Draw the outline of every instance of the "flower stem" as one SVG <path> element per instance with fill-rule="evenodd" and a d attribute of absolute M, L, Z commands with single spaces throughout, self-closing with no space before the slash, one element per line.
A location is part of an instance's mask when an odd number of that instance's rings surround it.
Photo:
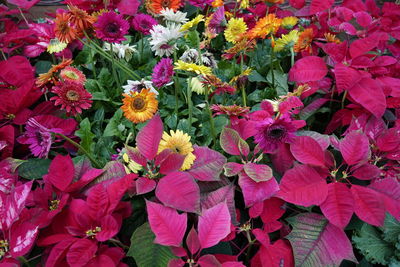
<path fill-rule="evenodd" d="M 191 133 L 192 119 L 193 107 L 192 98 L 191 100 L 192 95 L 192 91 L 190 86 L 191 80 L 193 78 L 188 78 L 187 92 L 187 96 L 188 112 L 189 116 L 188 120 L 189 126 L 189 134 Z"/>
<path fill-rule="evenodd" d="M 110 43 L 110 54 L 112 66 L 112 70 L 114 78 L 117 84 L 118 88 L 122 88 L 121 83 L 119 79 L 118 75 L 115 68 L 115 61 L 113 48 L 114 48 L 112 43 Z"/>
<path fill-rule="evenodd" d="M 246 93 L 245 86 L 242 85 L 241 87 L 242 97 L 243 106 L 246 107 L 247 105 L 247 97 Z M 241 53 L 240 60 L 240 71 L 242 74 L 243 70 L 243 53 Z"/>
<path fill-rule="evenodd" d="M 272 86 L 275 91 L 275 82 L 274 67 L 274 56 L 275 56 L 272 46 L 271 48 L 271 63 L 270 68 L 272 79 Z"/>
<path fill-rule="evenodd" d="M 84 148 L 79 144 L 74 141 L 68 137 L 60 133 L 53 133 L 61 137 L 77 148 L 85 154 L 89 159 L 92 163 L 94 167 L 101 169 L 102 168 L 93 156 Z"/>
<path fill-rule="evenodd" d="M 178 105 L 179 103 L 178 92 L 180 88 L 179 87 L 179 80 L 178 75 L 179 74 L 175 73 L 174 78 L 175 100 L 175 113 L 177 117 L 177 122 L 178 120 L 179 115 L 178 112 Z M 175 51 L 173 55 L 174 59 L 174 62 L 177 62 L 177 56 Z"/>
<path fill-rule="evenodd" d="M 216 138 L 215 127 L 213 118 L 212 113 L 208 100 L 208 88 L 206 91 L 205 97 L 206 109 L 208 110 L 210 123 L 210 129 L 213 141 L 213 148 L 215 148 L 216 144 Z"/>
<path fill-rule="evenodd" d="M 293 68 L 294 62 L 294 52 L 293 47 L 294 46 L 290 47 L 291 59 L 291 65 Z"/>

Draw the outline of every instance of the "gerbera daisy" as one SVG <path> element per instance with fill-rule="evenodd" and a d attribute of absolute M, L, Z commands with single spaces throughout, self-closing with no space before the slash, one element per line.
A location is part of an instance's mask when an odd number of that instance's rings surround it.
<path fill-rule="evenodd" d="M 53 141 L 51 131 L 47 128 L 42 125 L 34 118 L 30 118 L 27 122 L 25 127 L 26 131 L 25 134 L 18 138 L 18 142 L 20 143 L 29 145 L 30 150 L 35 157 L 43 158 L 47 158 L 49 152 Z"/>
<path fill-rule="evenodd" d="M 56 18 L 54 22 L 54 29 L 55 35 L 61 42 L 68 43 L 76 39 L 77 35 L 77 30 L 72 25 L 69 17 L 68 14 L 63 12 L 64 13 L 57 13 Z"/>
<path fill-rule="evenodd" d="M 271 33 L 276 33 L 280 26 L 281 26 L 282 21 L 283 20 L 276 17 L 275 14 L 270 14 L 258 20 L 253 28 L 249 31 L 247 35 L 249 39 L 261 38 L 263 39 L 268 35 Z"/>
<path fill-rule="evenodd" d="M 192 63 L 187 63 L 181 60 L 179 60 L 175 63 L 175 67 L 174 69 L 178 70 L 182 70 L 192 72 L 206 76 L 207 75 L 211 75 L 212 73 L 212 72 L 211 68 L 203 65 L 199 65 Z"/>
<path fill-rule="evenodd" d="M 211 110 L 214 111 L 214 115 L 221 115 L 225 114 L 225 115 L 237 117 L 240 116 L 246 116 L 250 110 L 250 108 L 248 107 L 243 107 L 235 104 L 235 105 L 226 106 L 222 105 L 217 105 L 215 104 L 211 106 Z"/>
<path fill-rule="evenodd" d="M 223 0 L 214 0 L 211 4 L 214 8 L 223 6 L 224 4 Z"/>
<path fill-rule="evenodd" d="M 156 95 L 158 95 L 158 94 L 157 90 L 153 87 L 152 81 L 148 81 L 143 79 L 141 81 L 137 81 L 127 80 L 127 85 L 121 87 L 124 89 L 124 93 L 126 94 L 130 94 L 134 92 L 141 93 L 139 92 L 143 89 L 148 89 L 153 93 Z"/>
<path fill-rule="evenodd" d="M 199 53 L 197 49 L 195 49 L 191 48 L 191 49 L 186 50 L 179 59 L 187 63 L 197 63 L 199 60 Z"/>
<path fill-rule="evenodd" d="M 206 89 L 199 77 L 193 77 L 191 78 L 190 79 L 190 87 L 192 91 L 198 93 L 196 94 L 200 94 L 204 95 L 206 91 Z"/>
<path fill-rule="evenodd" d="M 178 10 L 180 8 L 181 4 L 181 0 L 146 0 L 146 7 L 149 13 L 158 14 L 160 14 L 163 9 L 167 9 L 168 8 L 173 10 L 174 11 Z"/>
<path fill-rule="evenodd" d="M 176 153 L 186 156 L 182 165 L 181 170 L 185 170 L 190 169 L 196 157 L 193 153 L 194 149 L 190 141 L 190 136 L 186 133 L 180 130 L 174 131 L 171 130 L 169 135 L 166 131 L 163 134 L 162 139 L 160 142 L 158 152 L 159 153 L 166 149 L 169 149 Z"/>
<path fill-rule="evenodd" d="M 73 60 L 69 59 L 63 59 L 62 62 L 56 65 L 52 65 L 52 66 L 47 73 L 40 74 L 38 78 L 36 80 L 36 85 L 40 87 L 41 87 L 47 84 L 48 83 L 56 83 L 56 79 L 55 74 L 59 71 L 72 64 L 73 62 Z"/>
<path fill-rule="evenodd" d="M 225 39 L 229 42 L 236 43 L 247 30 L 247 26 L 243 19 L 244 18 L 231 18 L 228 22 L 227 27 L 224 32 Z"/>
<path fill-rule="evenodd" d="M 277 52 L 282 50 L 287 47 L 292 47 L 298 41 L 299 35 L 297 30 L 293 30 L 287 34 L 283 34 L 280 38 L 275 41 L 275 44 L 273 49 Z"/>
<path fill-rule="evenodd" d="M 208 23 L 207 21 L 206 25 L 210 31 L 217 33 L 223 32 L 222 31 L 226 23 L 225 16 L 224 7 L 219 7 L 209 18 Z"/>
<path fill-rule="evenodd" d="M 189 30 L 200 23 L 200 22 L 204 21 L 204 16 L 200 14 L 201 15 L 197 15 L 195 18 L 181 26 L 181 27 L 180 31 L 185 32 L 183 31 L 187 31 Z"/>
<path fill-rule="evenodd" d="M 311 45 L 313 38 L 313 30 L 312 28 L 308 28 L 301 32 L 298 39 L 298 40 L 294 46 L 294 51 L 297 52 L 306 51 L 311 52 L 312 50 Z"/>
<path fill-rule="evenodd" d="M 336 36 L 335 34 L 329 33 L 324 33 L 325 40 L 330 43 L 335 43 L 340 44 L 341 42 Z"/>
<path fill-rule="evenodd" d="M 285 28 L 290 29 L 294 27 L 297 23 L 298 22 L 298 18 L 293 16 L 287 16 L 289 17 L 284 17 L 282 20 L 282 26 Z"/>
<path fill-rule="evenodd" d="M 135 15 L 131 22 L 133 27 L 135 30 L 140 32 L 145 35 L 149 35 L 150 34 L 150 30 L 154 27 L 153 26 L 158 24 L 158 22 L 153 18 L 149 15 L 140 13 Z"/>
<path fill-rule="evenodd" d="M 175 41 L 182 36 L 179 25 L 170 25 L 169 27 L 165 27 L 161 25 L 155 25 L 151 31 L 150 30 L 151 35 L 150 39 L 151 51 L 155 51 L 155 55 L 161 57 L 165 55 L 168 56 L 172 55 L 175 50 L 177 46 Z"/>
<path fill-rule="evenodd" d="M 69 11 L 68 16 L 72 24 L 75 26 L 77 30 L 82 32 L 91 27 L 94 22 L 96 21 L 95 17 L 91 16 L 85 11 L 74 6 L 69 6 Z"/>
<path fill-rule="evenodd" d="M 128 119 L 134 123 L 144 122 L 153 117 L 156 112 L 158 108 L 158 102 L 155 97 L 155 94 L 148 89 L 142 89 L 140 93 L 134 92 L 129 95 L 127 94 L 123 94 L 124 98 L 123 101 L 123 105 L 121 108 L 124 112 L 124 116 Z"/>
<path fill-rule="evenodd" d="M 153 83 L 158 87 L 161 87 L 169 83 L 173 79 L 171 79 L 174 74 L 172 62 L 173 62 L 172 59 L 168 58 L 162 58 L 155 66 L 153 70 L 152 79 Z"/>
<path fill-rule="evenodd" d="M 207 6 L 212 5 L 210 4 L 214 1 L 212 0 L 188 0 L 189 4 L 193 6 L 195 6 L 199 8 L 203 8 Z"/>
<path fill-rule="evenodd" d="M 113 52 L 117 54 L 120 59 L 124 58 L 128 61 L 132 58 L 133 54 L 133 53 L 137 52 L 136 47 L 135 45 L 132 46 L 128 44 L 113 44 L 111 47 L 111 44 L 106 42 L 104 44 L 104 50 L 106 51 L 110 51 L 112 46 L 112 48 Z"/>
<path fill-rule="evenodd" d="M 58 84 L 52 88 L 52 92 L 57 95 L 49 99 L 55 101 L 55 105 L 61 105 L 61 109 L 65 109 L 69 115 L 70 114 L 75 115 L 82 112 L 83 109 L 88 109 L 91 107 L 92 101 L 91 99 L 92 95 L 84 89 L 83 85 L 81 84 L 66 81 Z"/>
<path fill-rule="evenodd" d="M 94 24 L 97 36 L 104 41 L 115 43 L 120 43 L 125 39 L 124 35 L 128 33 L 129 27 L 129 23 L 123 19 L 123 16 L 114 12 L 110 11 L 111 12 L 106 12 L 102 14 L 98 17 L 97 22 Z"/>
<path fill-rule="evenodd" d="M 67 47 L 67 43 L 59 42 L 61 41 L 56 38 L 55 39 L 51 39 L 47 47 L 47 52 L 51 53 L 50 54 L 54 53 L 58 53 L 65 49 Z"/>
<path fill-rule="evenodd" d="M 79 70 L 73 67 L 69 66 L 65 68 L 60 72 L 60 77 L 65 81 L 71 82 L 75 82 L 83 85 L 85 83 L 86 79 L 85 75 Z"/>
<path fill-rule="evenodd" d="M 178 11 L 175 12 L 174 10 L 168 8 L 162 10 L 160 15 L 168 22 L 178 24 L 182 24 L 186 22 L 187 22 L 187 13 L 182 12 Z"/>

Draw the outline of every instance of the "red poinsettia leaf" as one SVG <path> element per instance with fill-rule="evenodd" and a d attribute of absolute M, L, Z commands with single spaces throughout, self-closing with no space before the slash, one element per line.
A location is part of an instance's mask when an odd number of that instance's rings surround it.
<path fill-rule="evenodd" d="M 372 20 L 372 18 L 370 14 L 364 11 L 362 11 L 354 13 L 354 17 L 356 18 L 357 23 L 361 26 L 365 28 L 369 26 L 371 24 Z"/>
<path fill-rule="evenodd" d="M 295 140 L 290 146 L 290 150 L 295 158 L 300 162 L 307 164 L 319 166 L 325 166 L 325 157 L 324 152 L 318 142 L 313 139 L 312 137 L 308 136 L 298 136 Z"/>
<path fill-rule="evenodd" d="M 328 72 L 328 70 L 324 61 L 322 58 L 315 56 L 307 56 L 297 61 L 289 71 L 289 81 L 300 82 L 305 82 L 316 81 L 320 80 L 325 77 Z"/>
<path fill-rule="evenodd" d="M 242 191 L 246 207 L 249 207 L 255 204 L 271 197 L 279 190 L 279 186 L 274 177 L 268 181 L 256 182 L 250 178 L 246 173 L 242 171 L 239 175 L 239 185 Z"/>
<path fill-rule="evenodd" d="M 202 210 L 211 208 L 216 205 L 222 202 L 226 203 L 230 212 L 232 222 L 236 224 L 236 212 L 234 196 L 235 186 L 231 184 L 232 185 L 227 185 L 220 188 L 205 195 L 204 198 L 202 195 L 201 202 L 201 206 Z"/>
<path fill-rule="evenodd" d="M 342 229 L 346 227 L 350 220 L 354 211 L 354 201 L 351 193 L 349 188 L 345 184 L 341 183 L 332 183 L 328 185 L 328 194 L 326 199 L 320 206 L 321 210 L 324 215 L 330 222 L 336 226 Z"/>
<path fill-rule="evenodd" d="M 200 266 L 201 267 L 221 267 L 221 265 L 214 255 L 208 254 L 209 255 L 204 255 L 199 258 L 197 262 Z"/>
<path fill-rule="evenodd" d="M 296 165 L 295 167 L 287 171 L 282 178 L 280 185 L 280 190 L 277 195 L 279 197 L 286 201 L 297 205 L 301 205 L 307 207 L 313 205 L 319 205 L 324 202 L 328 194 L 328 186 L 324 178 L 315 170 L 311 167 L 307 165 Z"/>
<path fill-rule="evenodd" d="M 264 267 L 275 266 L 290 267 L 294 267 L 294 261 L 292 249 L 289 242 L 287 240 L 279 239 L 273 244 L 267 247 L 263 246 L 260 249 L 259 254 L 261 261 L 261 266 Z"/>
<path fill-rule="evenodd" d="M 383 201 L 378 193 L 373 190 L 369 188 L 356 185 L 352 185 L 351 190 L 354 200 L 355 205 L 354 206 L 354 210 L 358 217 L 362 220 L 372 225 L 377 226 L 382 226 L 385 218 L 385 209 Z"/>
<path fill-rule="evenodd" d="M 364 54 L 365 54 L 370 51 L 378 45 L 380 38 L 376 35 L 378 34 L 371 34 L 371 35 L 365 38 L 355 40 L 355 41 L 351 43 L 349 50 L 350 54 L 352 58 L 355 58 Z"/>
<path fill-rule="evenodd" d="M 86 202 L 87 203 L 89 215 L 94 219 L 100 218 L 106 215 L 107 211 L 107 209 L 109 206 L 109 197 L 106 189 L 103 185 L 99 184 L 90 189 Z"/>
<path fill-rule="evenodd" d="M 45 266 L 51 267 L 60 266 L 60 262 L 64 259 L 67 251 L 73 243 L 81 239 L 76 238 L 69 238 L 71 239 L 66 238 L 58 243 L 52 248 L 48 257 L 46 261 L 46 265 Z"/>
<path fill-rule="evenodd" d="M 319 12 L 323 11 L 331 7 L 334 2 L 334 0 L 312 0 L 311 3 L 310 10 L 310 14 L 315 14 Z"/>
<path fill-rule="evenodd" d="M 147 160 L 141 153 L 138 149 L 139 148 L 134 148 L 129 146 L 125 146 L 125 148 L 130 159 L 144 167 L 146 167 L 147 164 Z M 161 151 L 160 155 L 162 153 Z"/>
<path fill-rule="evenodd" d="M 72 160 L 69 155 L 65 156 L 58 154 L 53 160 L 51 163 L 49 168 L 49 172 L 46 176 L 45 180 L 48 180 L 53 186 L 62 191 L 64 191 L 71 183 L 73 179 L 74 175 L 74 165 Z"/>
<path fill-rule="evenodd" d="M 38 230 L 39 226 L 33 224 L 29 222 L 25 222 L 23 223 L 11 228 L 11 237 L 9 245 L 10 250 L 10 254 L 15 258 L 22 256 L 28 253 L 35 242 L 36 236 L 37 238 Z"/>
<path fill-rule="evenodd" d="M 381 171 L 379 167 L 376 166 L 369 163 L 365 163 L 356 169 L 352 172 L 352 176 L 353 176 L 361 180 L 371 180 L 380 176 Z"/>
<path fill-rule="evenodd" d="M 252 179 L 257 182 L 266 181 L 270 180 L 273 176 L 272 169 L 267 165 L 252 163 L 246 163 L 244 166 L 244 172 Z"/>
<path fill-rule="evenodd" d="M 9 3 L 17 6 L 23 9 L 29 9 L 38 3 L 41 0 L 30 0 L 32 1 L 26 0 L 7 0 Z"/>
<path fill-rule="evenodd" d="M 97 242 L 87 239 L 80 239 L 72 244 L 67 253 L 67 254 L 66 258 L 69 265 L 72 266 L 76 267 L 81 266 L 86 266 L 86 265 L 94 256 L 97 250 Z"/>
<path fill-rule="evenodd" d="M 196 179 L 202 181 L 216 181 L 220 180 L 220 175 L 223 169 L 223 167 L 226 162 L 226 158 L 220 153 L 211 149 L 204 147 L 194 146 L 194 155 L 197 157 L 192 166 L 187 172 L 191 175 Z"/>
<path fill-rule="evenodd" d="M 200 242 L 196 231 L 193 226 L 191 230 L 190 230 L 186 239 L 186 244 L 191 254 L 194 255 L 200 250 Z"/>
<path fill-rule="evenodd" d="M 341 63 L 335 65 L 334 71 L 336 83 L 336 87 L 337 87 L 339 93 L 343 92 L 343 91 L 351 89 L 362 77 L 361 73 L 355 69 L 344 65 Z"/>
<path fill-rule="evenodd" d="M 228 162 L 223 166 L 224 170 L 224 175 L 229 177 L 237 175 L 237 174 L 243 170 L 244 165 L 239 163 L 233 162 Z"/>
<path fill-rule="evenodd" d="M 200 206 L 200 190 L 197 184 L 191 177 L 189 174 L 182 172 L 172 172 L 167 175 L 160 180 L 156 189 L 156 196 L 161 202 L 167 206 L 180 210 L 188 212 L 199 212 Z"/>
<path fill-rule="evenodd" d="M 198 225 L 198 237 L 202 249 L 206 248 L 211 247 L 217 244 L 230 233 L 231 218 L 228 207 L 226 203 L 221 203 L 209 209 L 204 210 L 199 218 Z"/>
<path fill-rule="evenodd" d="M 291 168 L 295 160 L 295 159 L 290 151 L 290 145 L 288 144 L 281 144 L 278 149 L 274 154 L 270 155 L 272 163 L 273 163 L 274 170 L 281 174 L 282 174 L 287 170 Z"/>
<path fill-rule="evenodd" d="M 384 151 L 386 152 L 391 151 L 399 147 L 400 143 L 400 134 L 399 134 L 397 129 L 395 128 L 391 128 L 384 132 L 377 138 L 377 142 L 376 142 L 379 149 L 379 150 Z"/>
<path fill-rule="evenodd" d="M 268 223 L 273 222 L 279 219 L 285 212 L 286 211 L 284 207 L 285 202 L 281 199 L 274 197 L 264 201 L 263 209 L 261 214 L 260 215 L 261 218 L 264 223 Z"/>
<path fill-rule="evenodd" d="M 152 179 L 150 179 L 146 177 L 140 177 L 135 181 L 136 185 L 136 190 L 137 194 L 145 194 L 155 189 L 156 185 L 156 181 Z"/>
<path fill-rule="evenodd" d="M 222 267 L 244 267 L 246 266 L 242 263 L 240 262 L 226 261 L 228 262 L 223 262 L 222 265 Z"/>
<path fill-rule="evenodd" d="M 289 4 L 294 8 L 299 9 L 303 8 L 305 4 L 305 0 L 289 0 Z"/>
<path fill-rule="evenodd" d="M 179 214 L 175 209 L 171 208 L 146 200 L 147 211 L 149 220 L 150 226 L 156 237 L 154 242 L 166 246 L 173 246 L 178 247 L 181 245 L 184 235 L 186 231 L 187 223 L 187 214 L 185 213 Z"/>
<path fill-rule="evenodd" d="M 159 115 L 157 114 L 141 129 L 136 137 L 136 143 L 137 147 L 141 154 L 149 160 L 152 160 L 157 155 L 158 149 L 159 144 L 162 137 L 163 131 L 163 124 Z"/>
<path fill-rule="evenodd" d="M 120 226 L 116 220 L 112 215 L 106 215 L 105 217 L 101 219 L 101 230 L 100 232 L 96 234 L 96 238 L 99 242 L 103 242 L 108 240 L 115 236 L 118 233 Z"/>
<path fill-rule="evenodd" d="M 241 138 L 238 132 L 233 129 L 225 127 L 222 131 L 220 137 L 220 144 L 222 149 L 227 153 L 231 155 L 240 155 L 241 153 L 239 147 L 239 142 Z"/>
<path fill-rule="evenodd" d="M 140 1 L 136 0 L 121 0 L 117 5 L 118 12 L 124 15 L 128 15 L 133 16 L 137 13 L 138 8 L 140 5 Z"/>
<path fill-rule="evenodd" d="M 186 156 L 178 153 L 173 153 L 173 152 L 168 154 L 165 159 L 160 162 L 160 167 L 159 171 L 160 173 L 165 175 L 169 173 L 174 171 L 178 171 L 182 166 Z M 156 158 L 157 159 L 164 151 L 168 151 L 169 150 L 165 150 L 159 154 Z M 156 165 L 158 165 L 157 160 L 156 161 Z"/>
<path fill-rule="evenodd" d="M 384 94 L 382 88 L 378 82 L 373 79 L 369 78 L 363 78 L 349 90 L 350 96 L 358 103 L 370 112 L 377 117 L 382 117 L 385 111 L 386 107 L 386 99 Z"/>
<path fill-rule="evenodd" d="M 385 178 L 387 179 L 377 180 L 375 181 L 368 187 L 371 188 L 380 194 L 383 198 L 385 207 L 388 212 L 398 220 L 400 220 L 400 184 L 397 180 L 390 178 Z"/>
<path fill-rule="evenodd" d="M 168 264 L 168 267 L 182 267 L 186 264 L 185 263 L 182 259 L 178 258 L 180 259 L 171 259 Z"/>
<path fill-rule="evenodd" d="M 339 147 L 342 155 L 347 164 L 352 165 L 365 161 L 368 159 L 370 151 L 369 146 L 369 141 L 365 134 L 357 131 L 353 131 L 348 133 L 343 140 L 341 140 Z"/>

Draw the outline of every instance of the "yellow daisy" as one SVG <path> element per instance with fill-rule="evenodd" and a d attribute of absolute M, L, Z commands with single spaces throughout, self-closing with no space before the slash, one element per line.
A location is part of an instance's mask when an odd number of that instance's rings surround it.
<path fill-rule="evenodd" d="M 285 28 L 290 29 L 294 27 L 297 23 L 298 22 L 298 18 L 293 16 L 289 16 L 282 19 L 282 26 Z"/>
<path fill-rule="evenodd" d="M 201 15 L 197 15 L 195 18 L 181 26 L 180 31 L 182 32 L 190 30 L 191 28 L 197 25 L 201 22 L 204 21 L 204 16 L 200 14 Z"/>
<path fill-rule="evenodd" d="M 192 91 L 198 93 L 196 94 L 200 94 L 204 95 L 206 90 L 205 86 L 204 85 L 198 77 L 194 77 L 190 79 L 190 87 Z"/>
<path fill-rule="evenodd" d="M 293 30 L 287 34 L 283 34 L 280 38 L 275 41 L 274 51 L 278 52 L 284 49 L 284 48 L 288 46 L 290 47 L 294 45 L 298 40 L 299 36 L 299 34 L 297 30 Z"/>
<path fill-rule="evenodd" d="M 225 37 L 228 42 L 235 43 L 240 40 L 241 36 L 248 30 L 247 26 L 243 19 L 244 18 L 232 18 L 228 21 L 226 30 L 224 31 L 224 35 Z"/>
<path fill-rule="evenodd" d="M 158 108 L 158 102 L 156 99 L 156 95 L 148 89 L 142 89 L 140 93 L 138 92 L 133 92 L 129 95 L 127 94 L 123 94 L 124 98 L 123 101 L 123 105 L 121 108 L 124 112 L 124 116 L 132 122 L 137 123 L 144 122 L 153 117 L 156 112 Z"/>
<path fill-rule="evenodd" d="M 174 131 L 171 130 L 170 133 L 164 132 L 162 138 L 159 145 L 158 153 L 161 153 L 165 149 L 169 149 L 176 153 L 186 156 L 182 165 L 181 170 L 185 170 L 190 169 L 196 157 L 193 153 L 194 149 L 190 141 L 190 136 L 186 133 L 180 130 Z"/>
<path fill-rule="evenodd" d="M 51 53 L 49 54 L 61 52 L 63 50 L 67 47 L 67 43 L 61 42 L 56 38 L 55 39 L 51 39 L 47 47 L 47 52 Z"/>
<path fill-rule="evenodd" d="M 251 39 L 260 38 L 264 39 L 268 35 L 271 33 L 276 33 L 280 26 L 281 26 L 282 21 L 283 20 L 276 17 L 275 14 L 270 14 L 262 18 L 257 21 L 255 26 L 248 32 L 247 36 Z"/>
<path fill-rule="evenodd" d="M 238 0 L 240 1 L 240 5 L 239 8 L 242 9 L 247 9 L 249 6 L 249 0 Z"/>
<path fill-rule="evenodd" d="M 199 65 L 192 63 L 188 63 L 181 60 L 178 60 L 175 64 L 174 70 L 182 70 L 192 72 L 194 72 L 199 75 L 200 74 L 205 76 L 207 75 L 211 75 L 212 73 L 212 72 L 211 68 L 203 65 Z"/>
<path fill-rule="evenodd" d="M 134 161 L 130 159 L 127 153 L 124 153 L 122 157 L 125 163 L 124 167 L 127 174 L 128 173 L 138 173 L 139 170 L 141 170 L 142 166 Z M 136 148 L 131 148 L 134 149 L 138 149 Z"/>

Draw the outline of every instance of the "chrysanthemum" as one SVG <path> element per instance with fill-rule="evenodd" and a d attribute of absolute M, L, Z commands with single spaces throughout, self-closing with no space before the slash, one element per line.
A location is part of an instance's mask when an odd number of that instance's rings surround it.
<path fill-rule="evenodd" d="M 158 24 L 158 23 L 154 18 L 149 15 L 140 13 L 141 14 L 136 14 L 133 18 L 131 22 L 133 27 L 135 30 L 140 32 L 145 35 L 149 35 L 150 34 L 150 30 L 154 27 L 153 26 Z"/>
<path fill-rule="evenodd" d="M 54 22 L 54 29 L 55 35 L 61 42 L 68 43 L 76 39 L 77 35 L 77 30 L 72 26 L 71 22 L 67 13 L 57 13 L 56 18 Z"/>
<path fill-rule="evenodd" d="M 151 31 L 150 30 L 151 35 L 150 39 L 151 51 L 155 51 L 155 55 L 161 57 L 165 55 L 168 56 L 172 55 L 175 50 L 177 46 L 175 41 L 182 36 L 182 34 L 179 29 L 180 29 L 180 25 L 170 25 L 170 27 L 165 27 L 161 25 L 155 25 Z"/>
<path fill-rule="evenodd" d="M 35 157 L 43 158 L 47 158 L 49 152 L 53 141 L 52 136 L 50 130 L 42 125 L 34 118 L 30 118 L 27 122 L 25 127 L 26 131 L 25 134 L 18 139 L 20 143 L 29 145 L 30 150 Z"/>
<path fill-rule="evenodd" d="M 190 30 L 192 28 L 197 25 L 201 22 L 204 21 L 204 16 L 200 14 L 195 17 L 195 18 L 181 26 L 180 31 L 182 32 Z"/>
<path fill-rule="evenodd" d="M 182 70 L 192 72 L 206 76 L 207 75 L 211 75 L 212 73 L 212 72 L 211 68 L 203 65 L 199 65 L 192 63 L 187 63 L 181 60 L 177 60 L 179 61 L 175 62 L 175 67 L 174 69 L 178 70 Z"/>
<path fill-rule="evenodd" d="M 79 31 L 84 31 L 91 27 L 94 22 L 96 21 L 95 17 L 91 16 L 85 11 L 74 6 L 69 6 L 69 11 L 68 16 L 71 22 L 76 28 Z"/>
<path fill-rule="evenodd" d="M 156 99 L 155 94 L 148 89 L 142 89 L 140 93 L 134 92 L 129 95 L 127 94 L 123 94 L 124 98 L 123 101 L 123 105 L 121 108 L 123 111 L 125 117 L 134 123 L 138 123 L 147 121 L 148 119 L 152 118 L 157 111 L 158 107 L 158 102 Z"/>
<path fill-rule="evenodd" d="M 279 119 L 268 118 L 256 124 L 256 128 L 257 132 L 254 137 L 257 144 L 263 149 L 265 153 L 272 153 L 276 151 L 280 144 L 285 143 L 289 143 L 293 141 L 295 137 L 295 132 L 297 129 L 293 123 L 289 116 L 281 116 Z"/>
<path fill-rule="evenodd" d="M 61 105 L 61 109 L 65 109 L 69 115 L 70 114 L 75 115 L 82 112 L 83 109 L 88 109 L 91 107 L 92 101 L 91 99 L 92 95 L 84 89 L 83 85 L 78 83 L 70 82 L 66 81 L 58 84 L 52 88 L 52 92 L 57 95 L 49 99 L 55 101 L 55 105 Z"/>
<path fill-rule="evenodd" d="M 178 11 L 175 12 L 174 10 L 167 8 L 162 10 L 160 15 L 168 22 L 178 24 L 182 24 L 188 21 L 187 16 L 186 18 L 187 13 L 182 12 Z"/>
<path fill-rule="evenodd" d="M 274 51 L 276 51 L 277 52 L 282 50 L 287 47 L 292 47 L 298 41 L 299 35 L 297 30 L 293 30 L 287 34 L 283 34 L 280 38 L 275 41 Z"/>
<path fill-rule="evenodd" d="M 127 85 L 121 87 L 124 89 L 124 93 L 129 95 L 135 92 L 140 93 L 142 89 L 148 89 L 153 93 L 156 95 L 158 95 L 158 94 L 157 90 L 153 87 L 152 81 L 148 81 L 143 79 L 139 81 L 127 80 Z"/>
<path fill-rule="evenodd" d="M 97 21 L 94 25 L 97 36 L 104 41 L 115 43 L 120 43 L 125 39 L 124 35 L 128 33 L 129 27 L 129 23 L 123 19 L 123 16 L 114 12 L 110 11 L 111 12 L 106 12 L 102 14 L 98 17 Z"/>
<path fill-rule="evenodd" d="M 160 14 L 162 10 L 168 8 L 173 10 L 174 11 L 178 10 L 180 7 L 182 3 L 181 4 L 181 0 L 146 0 L 146 7 L 148 11 L 149 12 L 155 14 Z"/>
<path fill-rule="evenodd" d="M 83 85 L 85 83 L 86 79 L 85 75 L 79 70 L 73 67 L 69 66 L 65 68 L 60 72 L 60 77 L 65 81 L 78 83 Z"/>
<path fill-rule="evenodd" d="M 311 49 L 311 45 L 313 38 L 313 30 L 312 28 L 308 28 L 301 32 L 298 39 L 298 40 L 294 46 L 294 51 L 297 52 L 306 51 L 311 52 L 312 48 Z"/>
<path fill-rule="evenodd" d="M 236 43 L 242 36 L 247 30 L 247 26 L 243 19 L 244 18 L 231 18 L 228 22 L 227 27 L 224 32 L 225 39 L 229 42 Z"/>
<path fill-rule="evenodd" d="M 271 33 L 276 33 L 280 26 L 282 22 L 282 20 L 276 17 L 275 14 L 270 14 L 262 18 L 257 21 L 255 26 L 249 31 L 247 35 L 249 39 L 254 39 L 259 38 L 263 39 L 268 35 Z"/>
<path fill-rule="evenodd" d="M 172 81 L 172 77 L 174 74 L 172 62 L 173 62 L 172 59 L 168 58 L 162 58 L 155 66 L 153 70 L 152 79 L 153 83 L 158 87 L 162 87 Z"/>
<path fill-rule="evenodd" d="M 158 152 L 159 153 L 166 149 L 169 149 L 176 153 L 186 156 L 182 165 L 181 170 L 185 170 L 190 169 L 193 163 L 196 158 L 193 153 L 194 149 L 190 141 L 190 137 L 187 133 L 183 133 L 181 130 L 173 131 L 171 130 L 169 135 L 166 131 L 163 134 L 162 139 L 160 142 Z"/>
<path fill-rule="evenodd" d="M 133 54 L 133 53 L 137 52 L 135 45 L 132 46 L 128 44 L 112 44 L 105 42 L 103 47 L 105 51 L 110 51 L 112 46 L 112 48 L 113 52 L 117 54 L 119 58 L 123 59 L 124 58 L 128 61 L 132 58 Z"/>
<path fill-rule="evenodd" d="M 298 22 L 298 18 L 293 16 L 287 16 L 289 17 L 284 17 L 282 20 L 282 26 L 285 28 L 290 29 L 294 27 L 297 23 Z"/>

